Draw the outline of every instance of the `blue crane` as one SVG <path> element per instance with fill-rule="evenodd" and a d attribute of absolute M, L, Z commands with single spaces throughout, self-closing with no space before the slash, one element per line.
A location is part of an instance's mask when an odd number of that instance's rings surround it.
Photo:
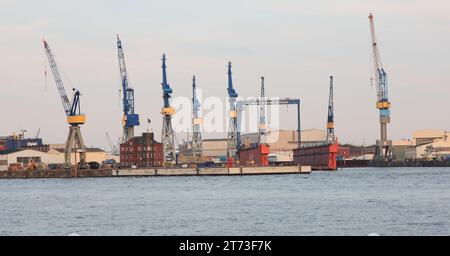
<path fill-rule="evenodd" d="M 227 163 L 228 167 L 232 167 L 235 161 L 238 157 L 238 153 L 240 142 L 239 140 L 237 119 L 236 98 L 239 96 L 233 87 L 232 76 L 231 65 L 231 61 L 228 64 L 228 88 L 227 88 L 229 100 L 229 126 L 227 138 Z"/>
<path fill-rule="evenodd" d="M 330 80 L 329 97 L 328 106 L 327 125 L 327 136 L 326 140 L 328 143 L 332 143 L 335 141 L 334 122 L 334 106 L 333 81 L 333 76 L 330 76 Z"/>
<path fill-rule="evenodd" d="M 380 140 L 377 140 L 375 154 L 374 159 L 387 159 L 391 157 L 392 151 L 392 142 L 387 139 L 387 124 L 390 123 L 390 110 L 391 104 L 388 99 L 388 89 L 387 74 L 384 69 L 381 60 L 380 51 L 379 53 L 378 45 L 375 34 L 374 22 L 373 21 L 374 17 L 371 12 L 369 16 L 372 44 L 373 61 L 374 69 L 375 75 L 374 73 L 377 89 L 377 101 L 376 106 L 379 110 L 380 126 Z"/>
<path fill-rule="evenodd" d="M 167 80 L 166 67 L 167 69 L 166 62 L 166 56 L 167 55 L 163 54 L 162 61 L 162 81 L 161 86 L 162 84 L 163 98 L 163 107 L 161 113 L 163 116 L 162 139 L 164 155 L 164 161 L 166 165 L 170 165 L 175 163 L 176 159 L 175 151 L 174 132 L 172 126 L 171 120 L 173 115 L 175 114 L 175 110 L 170 105 L 170 99 L 173 92 Z"/>
<path fill-rule="evenodd" d="M 134 137 L 134 127 L 139 125 L 139 115 L 135 114 L 134 97 L 134 90 L 128 84 L 128 76 L 126 68 L 124 52 L 123 51 L 122 42 L 117 34 L 117 42 L 118 56 L 120 72 L 122 87 L 123 97 L 122 101 L 123 103 L 123 116 L 122 121 L 123 129 L 122 142 L 125 142 Z"/>
<path fill-rule="evenodd" d="M 70 125 L 69 133 L 68 138 L 66 142 L 65 149 L 65 162 L 68 168 L 72 165 L 71 156 L 74 155 L 80 154 L 80 164 L 84 166 L 86 159 L 86 149 L 81 135 L 80 126 L 86 122 L 86 117 L 83 113 L 81 115 L 80 98 L 81 93 L 77 90 L 73 88 L 74 94 L 72 102 L 69 101 L 62 79 L 53 54 L 46 40 L 44 38 L 43 42 L 47 57 L 55 82 L 56 86 L 62 102 L 64 111 L 67 117 L 67 121 Z"/>
<path fill-rule="evenodd" d="M 193 108 L 192 129 L 193 132 L 192 137 L 192 154 L 194 157 L 199 156 L 201 156 L 202 152 L 202 146 L 201 125 L 203 120 L 200 116 L 200 102 L 197 97 L 196 90 L 196 78 L 194 74 L 192 81 L 192 98 Z"/>

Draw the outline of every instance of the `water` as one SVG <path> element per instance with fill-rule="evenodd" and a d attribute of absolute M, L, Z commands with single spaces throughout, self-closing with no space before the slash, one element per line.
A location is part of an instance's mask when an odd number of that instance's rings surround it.
<path fill-rule="evenodd" d="M 309 175 L 228 176 L 190 177 L 101 178 L 77 179 L 34 179 L 0 180 L 0 235 L 233 235 L 446 235 L 450 235 L 450 168 L 416 168 L 368 169 L 348 169 L 336 172 L 314 172 Z"/>

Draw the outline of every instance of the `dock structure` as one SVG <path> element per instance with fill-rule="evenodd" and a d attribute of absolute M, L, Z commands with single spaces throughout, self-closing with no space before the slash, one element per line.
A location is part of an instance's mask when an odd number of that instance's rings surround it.
<path fill-rule="evenodd" d="M 105 177 L 135 177 L 158 176 L 219 176 L 253 175 L 288 174 L 307 174 L 311 173 L 311 166 L 271 166 L 269 167 L 234 167 L 230 168 L 224 167 L 200 168 L 170 168 L 158 167 L 119 169 L 98 169 L 94 170 L 73 168 L 70 170 L 32 170 L 0 171 L 0 179 L 46 178 L 82 178 Z"/>
<path fill-rule="evenodd" d="M 203 168 L 154 168 L 132 169 L 122 169 L 114 171 L 113 172 L 112 176 L 120 177 L 133 176 L 198 176 L 231 175 L 256 175 L 279 174 L 307 174 L 311 173 L 311 166 L 269 166 L 267 167 L 230 167 L 232 168 L 225 167 Z"/>

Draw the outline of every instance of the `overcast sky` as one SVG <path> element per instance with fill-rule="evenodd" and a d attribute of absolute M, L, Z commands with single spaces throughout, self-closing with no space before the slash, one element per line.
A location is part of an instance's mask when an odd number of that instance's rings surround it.
<path fill-rule="evenodd" d="M 259 76 L 265 75 L 266 96 L 297 97 L 302 100 L 302 128 L 324 128 L 326 120 L 329 74 L 335 76 L 335 119 L 336 133 L 342 142 L 361 143 L 373 143 L 379 135 L 378 113 L 375 108 L 376 92 L 370 85 L 371 53 L 368 13 L 373 11 L 382 60 L 389 77 L 389 93 L 392 104 L 392 121 L 388 128 L 389 137 L 393 139 L 409 138 L 413 130 L 425 128 L 450 129 L 449 105 L 450 87 L 450 2 L 446 0 L 424 1 L 417 0 L 377 1 L 348 0 L 338 1 L 268 1 L 264 0 L 192 1 L 20 1 L 0 0 L 0 87 L 0 135 L 9 135 L 22 129 L 28 130 L 27 135 L 33 136 L 39 128 L 46 143 L 65 143 L 68 130 L 62 106 L 52 77 L 48 77 L 47 88 L 44 73 L 45 58 L 41 39 L 45 36 L 70 82 L 65 80 L 67 92 L 73 85 L 82 92 L 82 110 L 87 113 L 87 123 L 81 128 L 87 146 L 107 147 L 106 130 L 114 140 L 121 135 L 121 108 L 118 92 L 120 85 L 115 34 L 120 34 L 124 47 L 131 86 L 135 89 L 136 111 L 141 117 L 142 126 L 137 128 L 137 134 L 148 128 L 145 121 L 149 116 L 158 138 L 161 130 L 161 55 L 166 52 L 168 60 L 168 78 L 176 96 L 191 96 L 191 75 L 196 74 L 198 87 L 203 88 L 203 96 L 226 97 L 226 64 L 232 60 L 235 87 L 241 97 L 254 96 L 259 92 Z M 290 108 L 280 127 L 295 130 L 295 108 Z"/>

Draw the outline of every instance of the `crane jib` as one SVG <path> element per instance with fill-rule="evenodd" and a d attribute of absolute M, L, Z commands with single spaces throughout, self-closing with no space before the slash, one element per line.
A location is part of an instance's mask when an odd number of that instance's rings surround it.
<path fill-rule="evenodd" d="M 67 116 L 71 115 L 73 107 L 69 100 L 60 74 L 53 54 L 47 42 L 44 39 L 44 47 L 46 51 L 47 56 L 57 88 L 59 94 L 62 102 L 63 106 L 65 112 Z"/>

